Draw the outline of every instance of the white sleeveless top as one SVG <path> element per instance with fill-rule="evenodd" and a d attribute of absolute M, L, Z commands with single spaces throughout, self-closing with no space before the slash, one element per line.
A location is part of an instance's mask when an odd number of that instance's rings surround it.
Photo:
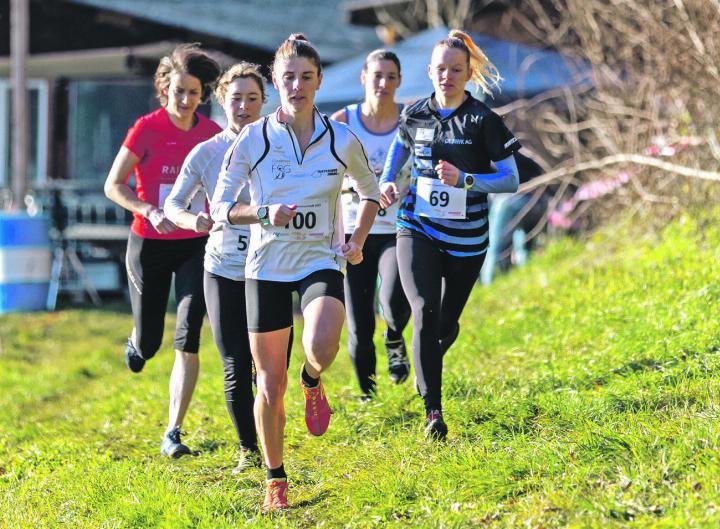
<path fill-rule="evenodd" d="M 379 180 L 383 169 L 388 152 L 398 129 L 398 126 L 383 135 L 369 131 L 362 122 L 360 118 L 360 104 L 353 104 L 344 108 L 348 127 L 360 140 L 367 154 L 370 166 Z M 342 202 L 343 216 L 343 222 L 346 234 L 352 234 L 355 228 L 360 198 L 356 191 L 352 187 L 350 180 L 346 175 L 343 184 Z M 369 234 L 394 234 L 396 230 L 396 217 L 400 202 L 399 200 L 386 209 L 380 209 Z M 403 171 L 396 181 L 399 190 L 407 186 L 407 173 Z"/>

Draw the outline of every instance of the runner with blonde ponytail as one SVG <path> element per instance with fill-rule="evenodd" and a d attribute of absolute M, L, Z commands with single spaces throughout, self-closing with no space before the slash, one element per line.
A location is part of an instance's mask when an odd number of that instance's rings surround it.
<path fill-rule="evenodd" d="M 452 30 L 447 38 L 435 43 L 428 71 L 436 92 L 402 111 L 398 132 L 388 154 L 381 181 L 381 207 L 387 207 L 398 199 L 397 177 L 406 160 L 413 154 L 410 189 L 400 204 L 397 220 L 397 260 L 402 285 L 412 309 L 413 331 L 412 348 L 417 390 L 424 400 L 426 413 L 425 432 L 430 439 L 445 439 L 448 430 L 443 417 L 441 402 L 443 356 L 458 336 L 460 316 L 482 267 L 488 243 L 488 193 L 515 192 L 518 186 L 518 173 L 513 154 L 521 145 L 492 110 L 465 90 L 466 83 L 473 79 L 488 96 L 500 80 L 499 72 L 464 31 Z"/>
<path fill-rule="evenodd" d="M 440 42 L 445 42 L 445 46 L 449 48 L 453 48 L 466 49 L 469 57 L 469 68 L 471 72 L 471 81 L 478 85 L 486 95 L 492 96 L 492 89 L 496 87 L 499 91 L 499 81 L 502 79 L 497 69 L 484 53 L 472 40 L 468 34 L 460 30 L 454 29 L 449 32 L 448 38 Z M 458 39 L 462 43 L 457 43 Z"/>

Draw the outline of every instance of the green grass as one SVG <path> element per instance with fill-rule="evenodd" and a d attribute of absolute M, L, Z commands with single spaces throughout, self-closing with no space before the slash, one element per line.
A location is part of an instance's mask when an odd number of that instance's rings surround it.
<path fill-rule="evenodd" d="M 223 401 L 221 367 L 207 328 L 203 338 L 201 379 L 186 424 L 188 444 L 202 452 L 199 457 L 168 461 L 157 455 L 166 418 L 167 380 L 171 364 L 169 320 L 164 349 L 139 376 L 130 374 L 122 364 L 123 343 L 131 323 L 126 310 L 68 310 L 59 313 L 3 316 L 0 320 L 0 527 L 148 528 L 243 527 L 611 528 L 620 527 L 686 528 L 717 527 L 720 522 L 720 407 L 719 403 L 720 341 L 720 232 L 715 213 L 683 217 L 657 236 L 643 236 L 629 224 L 620 223 L 581 243 L 561 239 L 524 267 L 500 279 L 490 288 L 477 287 L 463 316 L 461 337 L 446 358 L 443 399 L 450 432 L 448 442 L 437 446 L 422 438 L 423 411 L 410 382 L 397 388 L 389 383 L 383 357 L 379 363 L 379 399 L 361 404 L 344 346 L 325 380 L 335 413 L 327 435 L 314 439 L 305 432 L 300 388 L 296 382 L 301 356 L 297 341 L 286 404 L 288 413 L 286 467 L 291 477 L 290 512 L 283 516 L 261 516 L 263 471 L 256 469 L 238 480 L 229 475 L 238 455 Z"/>

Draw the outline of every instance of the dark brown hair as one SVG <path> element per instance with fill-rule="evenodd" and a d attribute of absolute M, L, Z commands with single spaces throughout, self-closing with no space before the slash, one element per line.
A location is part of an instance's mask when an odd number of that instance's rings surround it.
<path fill-rule="evenodd" d="M 267 99 L 265 79 L 260 71 L 260 66 L 256 64 L 243 61 L 232 66 L 222 74 L 218 82 L 215 91 L 215 95 L 221 106 L 224 104 L 228 86 L 235 80 L 239 78 L 249 78 L 255 80 L 259 86 L 261 98 L 264 103 Z"/>
<path fill-rule="evenodd" d="M 478 46 L 474 43 L 469 35 L 461 30 L 454 29 L 449 31 L 448 37 L 439 41 L 435 44 L 434 49 L 440 46 L 463 50 L 467 58 L 467 63 L 472 75 L 471 80 L 475 82 L 482 90 L 485 94 L 492 95 L 492 88 L 495 87 L 499 88 L 499 82 L 501 77 L 497 69 Z"/>
<path fill-rule="evenodd" d="M 401 67 L 399 59 L 395 53 L 389 50 L 385 49 L 378 49 L 371 52 L 365 59 L 363 66 L 363 71 L 367 71 L 369 63 L 382 60 L 387 60 L 393 62 L 397 66 L 398 74 L 402 73 L 401 72 Z"/>
<path fill-rule="evenodd" d="M 287 60 L 294 57 L 302 57 L 311 61 L 317 68 L 318 76 L 321 72 L 322 68 L 319 54 L 303 33 L 293 33 L 277 48 L 272 65 L 273 72 L 278 63 L 283 60 Z"/>
<path fill-rule="evenodd" d="M 202 101 L 206 101 L 212 92 L 215 83 L 221 71 L 219 64 L 198 47 L 197 43 L 179 45 L 168 55 L 161 59 L 154 76 L 154 83 L 157 97 L 163 107 L 167 105 L 168 98 L 165 93 L 169 87 L 171 74 L 188 74 L 194 76 L 200 81 L 202 88 Z"/>

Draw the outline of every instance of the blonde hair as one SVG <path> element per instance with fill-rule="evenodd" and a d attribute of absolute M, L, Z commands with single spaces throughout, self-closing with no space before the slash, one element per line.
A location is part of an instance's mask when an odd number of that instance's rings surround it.
<path fill-rule="evenodd" d="M 228 86 L 235 80 L 239 78 L 249 78 L 255 80 L 259 86 L 261 98 L 264 103 L 267 99 L 266 88 L 266 82 L 264 77 L 261 73 L 259 65 L 244 61 L 233 65 L 225 71 L 219 80 L 215 92 L 215 97 L 222 107 L 224 104 Z"/>
<path fill-rule="evenodd" d="M 169 55 L 162 57 L 154 75 L 154 83 L 157 97 L 164 108 L 167 104 L 168 98 L 164 92 L 168 90 L 170 83 L 170 78 L 174 73 L 183 74 L 188 74 L 195 77 L 200 81 L 202 88 L 202 102 L 206 101 L 212 92 L 213 87 L 221 71 L 219 64 L 206 53 L 200 49 L 197 43 L 179 44 Z"/>
<path fill-rule="evenodd" d="M 499 82 L 502 79 L 497 69 L 480 48 L 476 45 L 468 34 L 458 29 L 450 30 L 447 38 L 437 42 L 434 47 L 443 46 L 450 48 L 459 49 L 465 52 L 471 74 L 471 80 L 477 84 L 485 94 L 492 96 L 492 89 L 496 88 L 500 91 Z"/>
<path fill-rule="evenodd" d="M 272 66 L 274 72 L 275 67 L 280 61 L 290 59 L 294 57 L 302 57 L 311 61 L 317 68 L 318 76 L 321 72 L 321 64 L 320 57 L 317 51 L 304 34 L 300 33 L 293 33 L 280 45 L 276 51 Z"/>

